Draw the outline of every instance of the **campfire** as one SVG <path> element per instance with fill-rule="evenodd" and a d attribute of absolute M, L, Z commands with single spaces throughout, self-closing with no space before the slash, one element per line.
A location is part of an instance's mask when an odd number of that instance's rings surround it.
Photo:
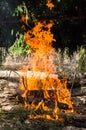
<path fill-rule="evenodd" d="M 22 91 L 22 95 L 24 102 L 23 106 L 31 111 L 29 117 L 32 118 L 45 118 L 55 120 L 53 119 L 58 120 L 59 118 L 58 114 L 61 112 L 68 113 L 74 112 L 73 111 L 73 107 L 71 99 L 71 95 L 68 89 L 67 88 L 67 80 L 65 76 L 63 78 L 59 79 L 57 72 L 57 67 L 55 59 L 57 55 L 57 54 L 56 50 L 52 47 L 52 42 L 55 41 L 53 34 L 51 33 L 51 29 L 53 25 L 53 22 L 51 21 L 47 22 L 43 21 L 45 22 L 37 22 L 35 26 L 25 34 L 25 39 L 26 43 L 30 45 L 32 49 L 32 53 L 28 60 L 28 65 L 22 67 L 19 71 L 22 72 L 20 76 L 20 90 Z"/>

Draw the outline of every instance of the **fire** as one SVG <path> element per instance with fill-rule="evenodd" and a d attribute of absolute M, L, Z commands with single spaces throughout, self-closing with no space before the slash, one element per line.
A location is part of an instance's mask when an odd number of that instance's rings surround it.
<path fill-rule="evenodd" d="M 34 113 L 32 114 L 29 115 L 30 118 L 39 118 L 39 117 L 51 119 L 59 119 L 58 114 L 60 112 L 73 112 L 73 108 L 71 100 L 71 96 L 67 88 L 67 81 L 65 77 L 63 79 L 59 79 L 57 73 L 57 68 L 55 62 L 55 57 L 57 56 L 57 52 L 55 50 L 52 46 L 52 41 L 55 41 L 51 32 L 51 27 L 53 26 L 53 22 L 51 20 L 49 23 L 43 22 L 37 22 L 35 26 L 33 29 L 28 31 L 25 35 L 25 39 L 27 44 L 29 44 L 34 51 L 33 50 L 33 54 L 30 59 L 29 57 L 28 65 L 23 67 L 20 71 L 24 72 L 23 73 L 20 77 L 21 81 L 20 89 L 21 89 L 23 93 L 22 96 L 24 100 L 24 107 L 32 110 Z M 40 109 L 42 112 L 42 114 L 36 114 L 34 115 L 35 112 L 39 111 Z"/>
<path fill-rule="evenodd" d="M 26 20 L 26 15 L 23 14 L 21 17 L 20 21 L 23 22 L 27 21 Z"/>
<path fill-rule="evenodd" d="M 54 9 L 54 4 L 50 1 L 52 0 L 47 0 L 46 6 L 49 8 L 50 8 L 51 11 L 53 7 Z"/>

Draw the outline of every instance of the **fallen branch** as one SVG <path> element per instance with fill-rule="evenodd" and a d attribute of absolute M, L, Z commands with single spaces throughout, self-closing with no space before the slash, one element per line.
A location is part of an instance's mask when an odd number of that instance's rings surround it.
<path fill-rule="evenodd" d="M 83 115 L 75 113 L 59 113 L 59 115 L 58 113 L 59 117 L 64 119 L 65 123 L 69 124 L 80 127 L 85 127 L 86 129 L 86 115 Z"/>
<path fill-rule="evenodd" d="M 70 119 L 76 121 L 81 121 L 79 122 L 83 121 L 86 121 L 86 115 L 83 115 L 75 113 L 59 113 L 58 115 L 63 118 L 67 120 Z"/>
<path fill-rule="evenodd" d="M 21 71 L 13 71 L 7 70 L 3 71 L 5 70 L 0 70 L 0 77 L 4 77 L 2 78 L 6 77 L 10 77 L 8 76 L 13 77 L 18 77 L 22 75 L 23 76 L 27 76 L 25 77 L 29 78 L 33 77 L 42 79 L 45 78 L 49 77 L 52 78 L 57 79 L 58 77 L 58 75 L 56 74 L 49 74 L 45 72 L 42 72 L 30 71 L 25 72 Z"/>
<path fill-rule="evenodd" d="M 71 93 L 72 98 L 73 97 L 78 96 L 85 96 L 86 94 L 86 87 L 83 87 L 79 88 L 75 88 L 74 90 L 74 87 Z"/>

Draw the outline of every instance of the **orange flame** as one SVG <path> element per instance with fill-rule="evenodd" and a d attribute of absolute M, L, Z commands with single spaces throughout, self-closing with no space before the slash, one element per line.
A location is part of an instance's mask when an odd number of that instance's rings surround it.
<path fill-rule="evenodd" d="M 26 20 L 26 15 L 23 14 L 21 17 L 20 21 L 23 22 L 27 21 Z"/>
<path fill-rule="evenodd" d="M 54 4 L 50 1 L 52 0 L 47 0 L 46 6 L 49 8 L 50 8 L 51 11 L 53 7 L 54 9 Z"/>
<path fill-rule="evenodd" d="M 38 115 L 34 118 L 41 117 L 42 115 L 43 119 L 45 117 L 49 119 L 58 119 L 58 113 L 63 111 L 66 112 L 73 112 L 73 109 L 71 100 L 71 96 L 67 88 L 67 81 L 64 76 L 64 78 L 60 80 L 56 74 L 57 70 L 55 63 L 55 58 L 57 55 L 56 51 L 55 50 L 52 46 L 51 42 L 56 40 L 53 38 L 53 34 L 51 32 L 51 27 L 53 26 L 53 22 L 51 20 L 50 23 L 47 24 L 46 22 L 37 22 L 34 28 L 26 33 L 25 36 L 26 43 L 30 45 L 33 50 L 34 50 L 33 55 L 31 58 L 29 58 L 28 66 L 23 67 L 20 71 L 22 71 L 25 73 L 20 77 L 21 81 L 21 85 L 20 88 L 23 92 L 22 96 L 24 99 L 24 107 L 34 109 L 36 111 L 41 108 L 42 109 L 48 112 L 49 114 L 51 110 L 52 114 L 53 115 L 47 114 Z M 28 116 L 31 118 L 35 117 L 32 115 Z M 27 71 L 29 67 L 31 71 Z"/>
<path fill-rule="evenodd" d="M 25 35 L 25 39 L 27 44 L 29 44 L 32 48 L 36 49 L 40 49 L 39 50 L 44 52 L 45 48 L 46 50 L 49 49 L 51 49 L 51 42 L 56 40 L 54 39 L 53 38 L 53 33 L 52 35 L 50 30 L 53 25 L 53 23 L 51 20 L 49 24 L 46 24 L 46 22 L 41 23 L 43 22 L 37 22 L 34 28 L 33 29 L 28 31 Z M 48 45 L 48 48 L 47 47 Z"/>

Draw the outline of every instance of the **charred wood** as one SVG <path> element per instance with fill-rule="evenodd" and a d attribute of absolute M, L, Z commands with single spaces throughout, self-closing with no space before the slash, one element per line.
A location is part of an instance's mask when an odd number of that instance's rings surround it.
<path fill-rule="evenodd" d="M 55 101 L 53 100 L 42 98 L 29 98 L 26 100 L 28 104 L 35 103 L 33 104 L 38 105 L 39 102 L 43 101 L 45 105 L 51 108 L 54 108 L 55 106 Z M 69 107 L 68 104 L 62 102 L 58 102 L 57 100 L 57 105 L 59 108 L 60 109 L 66 110 L 70 108 Z"/>

